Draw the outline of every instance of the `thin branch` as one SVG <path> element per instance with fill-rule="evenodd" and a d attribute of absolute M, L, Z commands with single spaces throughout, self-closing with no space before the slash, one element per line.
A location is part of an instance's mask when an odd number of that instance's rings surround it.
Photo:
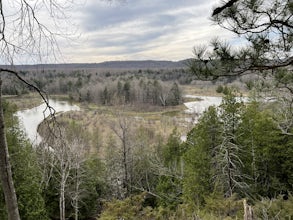
<path fill-rule="evenodd" d="M 10 73 L 14 75 L 22 82 L 28 86 L 32 88 L 36 91 L 37 91 L 39 95 L 40 95 L 42 99 L 45 103 L 46 105 L 46 107 L 45 112 L 48 108 L 50 115 L 50 116 L 55 117 L 55 113 L 56 113 L 55 109 L 49 104 L 49 99 L 46 93 L 38 88 L 38 87 L 28 82 L 20 76 L 18 72 L 13 70 L 4 68 L 0 68 L 0 73 L 3 72 L 5 72 Z"/>

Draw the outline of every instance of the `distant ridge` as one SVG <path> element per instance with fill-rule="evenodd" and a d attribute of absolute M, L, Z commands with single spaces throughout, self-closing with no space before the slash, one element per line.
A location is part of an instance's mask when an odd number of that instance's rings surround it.
<path fill-rule="evenodd" d="M 187 60 L 175 61 L 157 61 L 153 60 L 131 61 L 109 61 L 98 63 L 79 63 L 57 64 L 47 64 L 25 65 L 15 65 L 15 68 L 20 70 L 37 69 L 149 69 L 147 68 L 154 69 L 179 68 L 186 68 L 187 66 L 187 61 L 189 60 L 185 59 Z"/>

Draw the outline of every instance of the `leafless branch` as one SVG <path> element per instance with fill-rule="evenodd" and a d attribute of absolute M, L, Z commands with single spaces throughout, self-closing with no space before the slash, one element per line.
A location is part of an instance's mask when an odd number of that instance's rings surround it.
<path fill-rule="evenodd" d="M 0 68 L 0 73 L 3 72 L 9 73 L 14 75 L 15 76 L 22 82 L 29 87 L 33 88 L 41 97 L 42 99 L 45 103 L 46 107 L 44 111 L 44 114 L 47 110 L 49 111 L 49 115 L 54 118 L 55 116 L 56 111 L 55 110 L 49 103 L 49 99 L 47 94 L 36 86 L 30 83 L 21 77 L 18 72 L 10 69 L 4 68 Z"/>

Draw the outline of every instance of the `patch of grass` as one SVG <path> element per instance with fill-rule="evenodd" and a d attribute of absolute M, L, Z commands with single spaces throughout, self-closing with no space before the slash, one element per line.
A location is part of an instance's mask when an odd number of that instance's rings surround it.
<path fill-rule="evenodd" d="M 172 117 L 178 116 L 181 112 L 182 111 L 177 110 L 173 110 L 175 111 L 167 111 L 162 113 L 162 115 Z"/>
<path fill-rule="evenodd" d="M 182 90 L 184 95 L 200 95 L 215 96 L 219 96 L 219 95 L 216 91 L 216 85 L 181 85 Z"/>
<path fill-rule="evenodd" d="M 41 104 L 42 104 L 42 100 L 40 96 L 39 95 L 35 93 L 30 93 L 32 94 L 28 94 L 19 96 L 4 96 L 5 99 L 10 102 L 16 105 L 19 110 L 23 110 L 32 108 Z"/>
<path fill-rule="evenodd" d="M 198 101 L 202 101 L 203 99 L 196 97 L 197 98 L 188 97 L 184 97 L 184 102 L 191 102 Z"/>
<path fill-rule="evenodd" d="M 65 112 L 58 114 L 57 118 L 63 126 L 69 125 L 72 123 L 76 123 L 84 131 L 88 134 L 87 138 L 89 141 L 91 152 L 97 152 L 97 145 L 99 145 L 98 153 L 102 158 L 111 138 L 115 137 L 118 147 L 121 142 L 113 130 L 113 126 L 116 126 L 119 130 L 119 121 L 122 118 L 126 118 L 130 123 L 131 131 L 131 135 L 136 136 L 138 129 L 146 130 L 144 132 L 148 133 L 150 132 L 154 134 L 150 139 L 147 147 L 151 147 L 156 145 L 162 141 L 166 141 L 169 136 L 176 127 L 180 133 L 185 133 L 186 127 L 183 127 L 180 118 L 185 108 L 184 105 L 169 107 L 162 107 L 158 106 L 146 108 L 148 107 L 139 108 L 130 105 L 122 106 L 101 106 L 90 103 L 73 103 L 78 105 L 81 109 L 80 111 Z M 14 102 L 19 104 L 19 99 L 21 102 L 23 107 L 30 108 L 39 105 L 42 101 L 38 95 L 33 96 L 19 97 L 13 97 Z M 56 99 L 67 100 L 65 96 L 53 96 L 49 98 Z M 36 101 L 32 102 L 32 97 Z"/>

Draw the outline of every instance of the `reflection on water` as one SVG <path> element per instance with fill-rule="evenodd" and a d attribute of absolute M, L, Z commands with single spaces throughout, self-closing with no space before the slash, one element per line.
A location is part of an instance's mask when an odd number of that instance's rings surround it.
<path fill-rule="evenodd" d="M 19 118 L 20 124 L 23 128 L 29 139 L 33 144 L 39 144 L 41 140 L 41 138 L 37 131 L 38 126 L 43 120 L 45 116 L 46 118 L 49 114 L 49 110 L 46 107 L 45 103 L 31 109 L 24 110 L 16 112 L 16 116 Z M 59 101 L 50 99 L 49 102 L 50 106 L 51 106 L 55 109 L 56 113 L 61 112 L 73 111 L 80 110 L 80 108 L 76 105 L 72 105 L 67 102 L 63 101 Z"/>
<path fill-rule="evenodd" d="M 189 95 L 185 95 L 186 98 L 191 98 L 197 100 L 184 103 L 184 104 L 187 109 L 183 111 L 189 116 L 185 118 L 184 117 L 184 122 L 193 125 L 197 123 L 201 115 L 211 106 L 215 106 L 215 107 L 219 106 L 222 102 L 223 98 L 219 96 L 201 96 Z M 239 101 L 247 102 L 249 98 L 245 97 L 236 97 L 236 100 Z M 181 141 L 186 141 L 187 136 L 185 134 L 181 136 Z"/>
<path fill-rule="evenodd" d="M 41 142 L 41 138 L 37 132 L 37 127 L 43 120 L 45 116 L 46 118 L 49 114 L 48 108 L 44 113 L 47 105 L 43 104 L 34 108 L 21 111 L 18 111 L 16 114 L 18 117 L 22 126 L 23 126 L 24 130 L 29 138 L 33 144 L 37 144 Z M 222 97 L 210 96 L 201 96 L 185 95 L 189 98 L 193 98 L 198 101 L 194 101 L 183 103 L 187 108 L 184 112 L 192 117 L 185 118 L 185 123 L 193 123 L 191 124 L 197 123 L 198 119 L 207 108 L 212 105 L 216 106 L 220 105 L 222 101 Z M 55 110 L 57 114 L 59 112 L 73 111 L 80 110 L 78 106 L 67 103 L 69 102 L 52 100 L 50 98 L 49 103 Z M 244 102 L 247 101 L 247 98 L 241 98 Z"/>
<path fill-rule="evenodd" d="M 185 97 L 189 98 L 193 98 L 197 100 L 198 101 L 193 101 L 184 103 L 187 109 L 186 108 L 185 113 L 190 114 L 194 114 L 194 115 L 199 117 L 201 115 L 209 108 L 207 107 L 213 106 L 217 107 L 218 106 L 222 103 L 223 98 L 222 97 L 214 96 L 202 96 L 186 95 Z M 236 100 L 240 102 L 240 101 L 247 102 L 249 98 L 245 97 L 236 97 Z"/>
<path fill-rule="evenodd" d="M 197 101 L 187 102 L 183 104 L 187 107 L 187 111 L 186 109 L 185 112 L 191 114 L 196 114 L 200 115 L 201 114 L 206 110 L 207 110 L 209 106 L 218 106 L 220 105 L 222 101 L 222 97 L 210 96 L 199 96 L 187 95 L 184 97 L 197 99 Z"/>

